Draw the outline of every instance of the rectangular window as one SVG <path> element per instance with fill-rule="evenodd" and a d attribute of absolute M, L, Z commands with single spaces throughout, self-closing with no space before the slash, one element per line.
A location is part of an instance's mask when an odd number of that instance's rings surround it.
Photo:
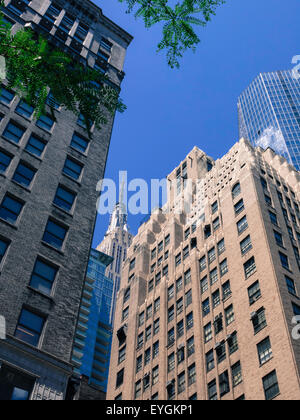
<path fill-rule="evenodd" d="M 213 308 L 216 308 L 219 304 L 220 306 L 221 301 L 220 296 L 220 291 L 218 290 L 216 290 L 212 295 Z"/>
<path fill-rule="evenodd" d="M 249 301 L 250 305 L 254 304 L 261 296 L 261 293 L 259 281 L 257 281 L 249 287 L 248 290 Z"/>
<path fill-rule="evenodd" d="M 33 134 L 32 133 L 25 148 L 27 151 L 39 157 L 41 157 L 44 151 L 46 144 L 45 142 L 37 137 Z"/>
<path fill-rule="evenodd" d="M 227 341 L 229 350 L 229 354 L 232 354 L 236 352 L 239 348 L 238 344 L 237 333 L 235 332 L 231 334 L 230 337 L 228 337 Z"/>
<path fill-rule="evenodd" d="M 300 306 L 296 305 L 297 304 L 292 303 L 293 312 L 295 316 L 296 316 L 300 315 Z"/>
<path fill-rule="evenodd" d="M 285 277 L 288 290 L 291 295 L 297 296 L 297 291 L 296 289 L 294 280 L 293 280 L 290 278 L 286 276 Z"/>
<path fill-rule="evenodd" d="M 168 300 L 170 301 L 174 296 L 175 291 L 174 290 L 174 285 L 171 285 L 168 289 Z"/>
<path fill-rule="evenodd" d="M 38 346 L 42 332 L 44 326 L 45 320 L 44 318 L 24 308 L 23 308 L 17 325 L 15 333 L 15 337 L 29 344 L 34 346 Z"/>
<path fill-rule="evenodd" d="M 257 312 L 253 313 L 251 316 L 252 321 L 254 330 L 254 334 L 256 334 L 268 325 L 267 324 L 265 314 L 265 310 L 264 308 L 260 308 Z"/>
<path fill-rule="evenodd" d="M 76 32 L 74 35 L 74 39 L 75 39 L 79 42 L 84 43 L 85 40 L 88 34 L 89 29 L 85 24 L 81 23 L 80 22 L 77 28 Z"/>
<path fill-rule="evenodd" d="M 184 323 L 182 319 L 181 321 L 177 323 L 177 339 L 183 336 L 184 334 Z"/>
<path fill-rule="evenodd" d="M 188 307 L 191 303 L 192 305 L 192 290 L 190 289 L 185 295 L 185 306 Z"/>
<path fill-rule="evenodd" d="M 144 362 L 145 366 L 150 363 L 151 359 L 151 348 L 149 348 L 145 351 Z"/>
<path fill-rule="evenodd" d="M 21 100 L 16 108 L 16 112 L 26 118 L 29 119 L 32 117 L 34 110 L 34 108 L 30 105 L 29 105 L 25 102 L 22 100 Z"/>
<path fill-rule="evenodd" d="M 36 170 L 32 168 L 29 167 L 23 163 L 19 163 L 19 164 L 13 176 L 13 180 L 22 185 L 26 187 L 29 187 L 33 179 L 36 172 Z"/>
<path fill-rule="evenodd" d="M 129 314 L 129 307 L 126 307 L 122 312 L 122 321 L 124 321 L 128 318 Z"/>
<path fill-rule="evenodd" d="M 188 339 L 187 344 L 187 357 L 189 357 L 193 354 L 195 353 L 194 338 L 195 337 L 190 337 L 192 338 Z"/>
<path fill-rule="evenodd" d="M 125 360 L 126 356 L 126 345 L 119 350 L 118 358 L 118 362 L 119 364 L 123 362 Z"/>
<path fill-rule="evenodd" d="M 208 399 L 211 400 L 216 400 L 218 399 L 217 388 L 216 380 L 212 380 L 208 385 Z"/>
<path fill-rule="evenodd" d="M 26 130 L 24 129 L 12 122 L 9 122 L 5 129 L 3 133 L 3 137 L 13 142 L 18 144 L 20 141 Z"/>
<path fill-rule="evenodd" d="M 214 353 L 213 349 L 206 354 L 206 368 L 207 372 L 209 372 L 214 369 L 215 365 Z"/>
<path fill-rule="evenodd" d="M 219 343 L 219 344 L 216 349 L 217 360 L 218 364 L 219 364 L 225 360 L 226 358 L 226 348 L 224 340 L 223 342 Z"/>
<path fill-rule="evenodd" d="M 175 267 L 178 267 L 181 263 L 181 254 L 180 252 L 177 256 L 176 254 L 175 261 Z"/>
<path fill-rule="evenodd" d="M 43 115 L 37 120 L 36 124 L 38 127 L 43 129 L 49 132 L 51 131 L 54 125 L 54 121 L 51 117 L 44 115 Z"/>
<path fill-rule="evenodd" d="M 206 275 L 200 282 L 201 289 L 201 293 L 204 294 L 208 289 L 208 280 Z"/>
<path fill-rule="evenodd" d="M 220 314 L 216 317 L 215 317 L 214 321 L 214 325 L 215 333 L 216 335 L 220 333 L 223 329 L 223 318 L 222 314 Z"/>
<path fill-rule="evenodd" d="M 231 295 L 232 294 L 231 289 L 230 281 L 228 281 L 222 285 L 222 291 L 223 297 L 223 301 L 226 301 Z"/>
<path fill-rule="evenodd" d="M 193 364 L 192 365 L 188 367 L 188 385 L 190 386 L 194 384 L 195 382 L 196 384 L 196 368 L 195 363 Z"/>
<path fill-rule="evenodd" d="M 152 331 L 152 326 L 150 326 L 146 328 L 145 334 L 145 338 L 146 342 L 150 340 L 151 339 Z"/>
<path fill-rule="evenodd" d="M 242 375 L 241 364 L 242 363 L 238 362 L 231 367 L 232 377 L 232 381 L 233 387 L 235 387 L 239 385 L 243 380 Z"/>
<path fill-rule="evenodd" d="M 240 242 L 240 244 L 241 254 L 244 255 L 252 249 L 252 244 L 250 235 L 248 235 L 244 240 Z"/>
<path fill-rule="evenodd" d="M 280 392 L 277 377 L 276 371 L 275 370 L 263 378 L 263 386 L 266 400 L 271 400 L 276 397 L 279 393 Z"/>
<path fill-rule="evenodd" d="M 220 217 L 217 217 L 217 218 L 213 220 L 213 230 L 215 231 L 219 229 L 220 227 Z"/>
<path fill-rule="evenodd" d="M 168 372 L 170 372 L 174 370 L 175 368 L 175 354 L 174 352 L 172 353 L 168 356 Z"/>
<path fill-rule="evenodd" d="M 277 215 L 274 213 L 270 211 L 269 210 L 269 214 L 272 225 L 273 223 L 275 226 L 279 226 L 278 225 Z"/>
<path fill-rule="evenodd" d="M 152 350 L 153 359 L 154 359 L 159 356 L 159 341 L 158 341 L 154 343 L 153 346 L 153 352 Z"/>
<path fill-rule="evenodd" d="M 213 269 L 210 273 L 210 279 L 211 285 L 215 284 L 218 280 L 218 271 L 216 267 L 215 269 Z"/>
<path fill-rule="evenodd" d="M 204 256 L 200 259 L 199 264 L 200 268 L 200 272 L 204 271 L 206 268 L 206 256 Z"/>
<path fill-rule="evenodd" d="M 88 147 L 89 141 L 84 138 L 81 136 L 75 133 L 74 132 L 71 142 L 71 146 L 79 151 L 83 153 L 85 153 Z"/>
<path fill-rule="evenodd" d="M 176 282 L 176 291 L 178 294 L 181 290 L 183 286 L 183 280 L 181 276 Z"/>
<path fill-rule="evenodd" d="M 275 231 L 274 230 L 274 235 L 276 243 L 278 246 L 282 247 L 284 246 L 283 242 L 283 238 L 281 234 L 279 232 Z"/>
<path fill-rule="evenodd" d="M 137 345 L 137 349 L 141 349 L 139 348 L 143 347 L 144 341 L 144 333 L 140 333 L 138 336 Z"/>
<path fill-rule="evenodd" d="M 137 356 L 136 363 L 136 373 L 140 372 L 142 370 L 143 364 L 143 358 L 141 354 L 138 358 Z"/>
<path fill-rule="evenodd" d="M 237 224 L 237 229 L 239 234 L 243 233 L 248 227 L 248 223 L 247 218 L 245 215 Z"/>
<path fill-rule="evenodd" d="M 202 311 L 203 317 L 207 316 L 210 312 L 210 302 L 208 297 L 206 300 L 202 302 Z"/>
<path fill-rule="evenodd" d="M 179 394 L 185 391 L 185 372 L 183 372 L 179 375 L 178 376 L 178 394 Z"/>
<path fill-rule="evenodd" d="M 160 308 L 160 298 L 157 298 L 154 302 L 154 314 L 158 312 Z"/>
<path fill-rule="evenodd" d="M 169 245 L 170 241 L 170 234 L 168 234 L 165 238 L 165 247 Z"/>
<path fill-rule="evenodd" d="M 10 223 L 15 224 L 19 216 L 24 205 L 24 204 L 8 195 L 7 194 L 4 198 L 0 207 L 0 217 Z"/>
<path fill-rule="evenodd" d="M 223 260 L 220 264 L 220 273 L 221 277 L 225 275 L 228 271 L 228 263 L 226 258 L 225 260 Z"/>
<path fill-rule="evenodd" d="M 207 343 L 212 340 L 213 335 L 212 332 L 212 326 L 211 322 L 207 324 L 204 328 L 204 342 Z"/>
<path fill-rule="evenodd" d="M 153 368 L 152 373 L 152 385 L 154 385 L 158 383 L 159 379 L 159 366 L 155 366 L 157 367 Z"/>
<path fill-rule="evenodd" d="M 48 295 L 50 295 L 58 270 L 58 269 L 47 263 L 38 258 L 36 261 L 33 272 L 31 277 L 30 286 L 37 290 L 38 290 Z"/>
<path fill-rule="evenodd" d="M 79 163 L 74 161 L 73 159 L 67 158 L 63 169 L 63 173 L 67 175 L 76 180 L 78 180 L 80 177 L 83 169 L 83 165 Z"/>
<path fill-rule="evenodd" d="M 256 258 L 252 257 L 244 264 L 244 270 L 246 279 L 247 279 L 256 272 L 256 266 L 255 259 Z"/>
<path fill-rule="evenodd" d="M 289 262 L 288 257 L 284 254 L 280 252 L 279 253 L 280 259 L 282 267 L 288 270 L 289 270 Z"/>
<path fill-rule="evenodd" d="M 176 307 L 177 315 L 181 314 L 183 311 L 183 306 L 184 308 L 183 302 L 183 298 L 179 298 L 181 299 L 178 299 L 176 303 Z"/>
<path fill-rule="evenodd" d="M 9 242 L 0 238 L 0 264 L 4 256 L 5 255 L 9 245 Z"/>
<path fill-rule="evenodd" d="M 216 253 L 215 248 L 212 248 L 212 249 L 208 251 L 208 259 L 210 265 L 216 258 Z"/>
<path fill-rule="evenodd" d="M 187 331 L 192 328 L 193 328 L 194 323 L 193 322 L 193 312 L 190 312 L 186 317 L 186 327 Z"/>
<path fill-rule="evenodd" d="M 153 312 L 153 308 L 152 304 L 148 306 L 146 310 L 146 320 L 149 320 L 152 316 Z"/>
<path fill-rule="evenodd" d="M 184 280 L 186 286 L 187 285 L 191 283 L 191 271 L 189 268 L 189 270 L 185 272 L 184 276 Z"/>
<path fill-rule="evenodd" d="M 226 371 L 220 375 L 219 376 L 219 381 L 220 395 L 221 397 L 225 395 L 230 392 L 229 378 L 228 371 Z"/>
<path fill-rule="evenodd" d="M 136 382 L 135 387 L 135 399 L 141 396 L 142 390 L 142 384 L 141 380 L 140 380 Z"/>
<path fill-rule="evenodd" d="M 270 339 L 268 336 L 266 339 L 265 339 L 257 345 L 258 354 L 260 365 L 262 365 L 264 364 L 272 358 L 272 351 Z"/>
<path fill-rule="evenodd" d="M 0 173 L 5 173 L 5 172 L 9 166 L 12 160 L 12 157 L 5 152 L 0 150 Z"/>
<path fill-rule="evenodd" d="M 5 104 L 8 105 L 10 105 L 15 96 L 14 93 L 2 86 L 0 86 L 0 101 Z"/>
<path fill-rule="evenodd" d="M 241 199 L 237 204 L 236 203 L 234 207 L 235 211 L 235 215 L 237 215 L 241 213 L 245 208 L 243 199 Z"/>
<path fill-rule="evenodd" d="M 219 240 L 217 247 L 218 247 L 218 254 L 221 255 L 224 251 L 225 253 L 225 241 L 223 238 L 220 242 Z"/>
<path fill-rule="evenodd" d="M 174 305 L 172 305 L 168 310 L 168 322 L 171 322 L 174 318 Z"/>
<path fill-rule="evenodd" d="M 225 309 L 225 314 L 226 324 L 227 326 L 234 322 L 235 318 L 234 312 L 233 305 L 230 305 L 229 307 Z"/>
<path fill-rule="evenodd" d="M 215 202 L 211 205 L 211 209 L 213 215 L 214 214 L 218 211 L 218 203 L 217 201 Z"/>
<path fill-rule="evenodd" d="M 43 241 L 58 249 L 61 249 L 63 245 L 67 232 L 68 229 L 55 222 L 50 219 L 49 218 L 43 237 Z"/>
<path fill-rule="evenodd" d="M 143 325 L 145 320 L 145 315 L 144 310 L 143 312 L 139 314 L 139 320 L 138 325 L 139 327 Z"/>
<path fill-rule="evenodd" d="M 54 204 L 67 211 L 71 211 L 75 200 L 76 194 L 72 192 L 61 186 L 59 186 L 57 190 L 56 194 L 54 198 Z"/>

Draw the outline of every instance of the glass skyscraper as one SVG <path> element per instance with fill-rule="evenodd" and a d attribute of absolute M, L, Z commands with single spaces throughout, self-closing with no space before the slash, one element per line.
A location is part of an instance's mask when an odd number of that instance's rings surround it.
<path fill-rule="evenodd" d="M 279 71 L 260 74 L 239 97 L 238 103 L 239 125 L 239 136 L 247 139 L 255 146 L 260 146 L 264 148 L 270 147 L 283 156 L 300 171 L 300 78 L 297 78 L 293 70 L 287 71 Z"/>
<path fill-rule="evenodd" d="M 110 316 L 112 307 L 113 289 L 113 280 L 105 276 L 105 272 L 107 268 L 112 262 L 113 258 L 96 250 L 92 249 L 90 255 L 87 273 L 81 304 L 74 345 L 72 361 L 76 367 L 75 372 L 88 378 L 89 384 L 105 393 L 107 389 L 110 355 L 112 336 L 112 328 Z"/>

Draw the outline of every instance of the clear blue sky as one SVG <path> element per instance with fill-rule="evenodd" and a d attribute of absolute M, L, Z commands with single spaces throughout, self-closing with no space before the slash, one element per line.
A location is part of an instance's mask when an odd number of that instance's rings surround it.
<path fill-rule="evenodd" d="M 191 52 L 184 57 L 179 70 L 173 70 L 167 67 L 164 53 L 156 54 L 156 46 L 160 38 L 160 28 L 145 29 L 141 20 L 135 20 L 133 16 L 125 13 L 126 7 L 117 0 L 95 0 L 106 15 L 134 36 L 134 40 L 128 50 L 125 66 L 126 75 L 122 88 L 122 97 L 128 108 L 124 114 L 118 114 L 116 118 L 107 165 L 106 178 L 118 179 L 118 170 L 127 170 L 129 179 L 142 178 L 148 182 L 152 178 L 163 178 L 172 171 L 196 145 L 215 159 L 224 155 L 238 139 L 237 110 L 237 97 L 259 73 L 292 68 L 292 56 L 300 54 L 300 41 L 299 28 L 300 0 L 227 0 L 226 4 L 220 7 L 217 14 L 207 28 L 199 30 L 201 41 L 195 54 Z M 108 217 L 98 217 L 93 246 L 97 245 L 102 239 L 108 225 Z M 132 232 L 136 233 L 142 216 L 129 216 L 129 222 Z"/>

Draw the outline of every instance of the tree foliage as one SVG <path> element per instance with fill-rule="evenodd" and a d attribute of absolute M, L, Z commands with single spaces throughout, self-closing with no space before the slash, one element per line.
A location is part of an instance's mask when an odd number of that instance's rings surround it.
<path fill-rule="evenodd" d="M 0 56 L 5 57 L 6 67 L 6 77 L 9 87 L 15 90 L 18 95 L 35 108 L 35 118 L 45 113 L 46 102 L 49 90 L 60 106 L 72 112 L 78 116 L 82 114 L 84 118 L 88 133 L 91 134 L 91 125 L 94 124 L 99 129 L 107 123 L 109 114 L 113 115 L 117 111 L 124 112 L 125 106 L 119 98 L 119 89 L 111 85 L 108 78 L 99 72 L 83 65 L 61 51 L 52 47 L 47 40 L 29 28 L 21 29 L 12 35 L 10 27 L 4 22 L 3 14 L 0 10 Z M 53 108 L 52 113 L 55 119 Z"/>
<path fill-rule="evenodd" d="M 171 0 L 118 0 L 123 3 L 126 3 L 128 7 L 127 12 L 129 13 L 134 12 L 136 18 L 143 18 L 146 28 L 149 28 L 156 24 L 161 23 L 163 24 L 162 32 L 163 36 L 161 41 L 158 45 L 158 51 L 166 50 L 168 65 L 172 68 L 179 67 L 179 61 L 183 56 L 184 52 L 190 49 L 194 51 L 200 40 L 195 31 L 195 26 L 201 27 L 205 27 L 211 19 L 216 13 L 217 7 L 226 2 L 223 0 L 181 0 L 176 3 Z"/>

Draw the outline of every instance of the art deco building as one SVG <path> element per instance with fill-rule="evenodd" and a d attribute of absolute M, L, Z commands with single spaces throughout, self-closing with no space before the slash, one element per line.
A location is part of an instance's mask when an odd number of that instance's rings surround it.
<path fill-rule="evenodd" d="M 113 258 L 113 262 L 108 267 L 106 271 L 106 276 L 113 281 L 113 295 L 112 304 L 110 312 L 110 322 L 113 326 L 116 306 L 117 293 L 118 293 L 120 286 L 122 265 L 127 257 L 127 251 L 131 244 L 132 240 L 132 235 L 129 231 L 127 220 L 127 216 L 125 207 L 121 200 L 115 207 L 110 219 L 110 223 L 108 229 L 102 242 L 98 245 L 97 250 L 101 251 L 106 254 L 111 256 Z"/>
<path fill-rule="evenodd" d="M 108 391 L 108 399 L 151 400 L 243 400 L 270 400 L 274 399 L 300 400 L 300 341 L 295 333 L 296 321 L 295 316 L 300 314 L 300 278 L 299 273 L 300 221 L 299 204 L 300 194 L 299 173 L 283 158 L 270 149 L 253 148 L 249 142 L 242 139 L 221 159 L 214 161 L 196 147 L 168 177 L 173 182 L 170 196 L 166 207 L 152 215 L 149 221 L 142 225 L 133 241 L 123 268 L 121 285 L 117 300 Z M 192 206 L 188 214 L 176 211 L 190 179 L 192 183 Z"/>
<path fill-rule="evenodd" d="M 0 399 L 58 399 L 71 398 L 76 389 L 67 388 L 73 369 L 71 361 L 72 349 L 96 216 L 97 182 L 103 178 L 113 123 L 113 117 L 101 131 L 93 130 L 91 140 L 87 135 L 82 118 L 62 109 L 49 94 L 47 113 L 37 121 L 33 117 L 33 109 L 4 86 L 1 90 L 0 104 L 0 314 L 6 321 L 6 340 L 0 340 Z M 127 47 L 131 41 L 131 36 L 104 15 L 101 9 L 88 0 L 5 0 L 4 14 L 13 32 L 29 23 L 34 31 L 44 34 L 52 44 L 90 66 L 108 74 L 113 85 L 119 87 L 124 76 L 123 65 Z M 52 118 L 49 106 L 55 110 L 56 122 Z"/>
<path fill-rule="evenodd" d="M 239 125 L 239 135 L 249 140 L 254 146 L 271 147 L 280 154 L 284 156 L 299 172 L 300 168 L 300 79 L 296 77 L 294 71 L 280 71 L 260 74 L 239 97 L 238 103 Z"/>

